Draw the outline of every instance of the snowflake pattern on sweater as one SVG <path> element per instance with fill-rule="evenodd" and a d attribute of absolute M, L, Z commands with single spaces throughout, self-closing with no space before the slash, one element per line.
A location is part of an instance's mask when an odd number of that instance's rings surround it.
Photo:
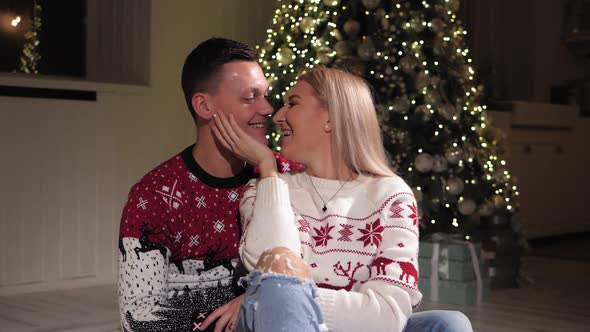
<path fill-rule="evenodd" d="M 157 167 L 142 178 L 131 190 L 121 218 L 119 242 L 119 302 L 122 325 L 125 331 L 192 331 L 197 329 L 209 313 L 234 298 L 242 292 L 235 282 L 235 270 L 239 260 L 238 249 L 240 234 L 238 204 L 247 182 L 254 176 L 253 167 L 247 167 L 237 176 L 230 178 L 216 178 L 206 173 L 194 160 L 191 146 Z"/>
<path fill-rule="evenodd" d="M 252 269 L 262 251 L 278 246 L 286 247 L 300 254 L 309 266 L 319 294 L 318 302 L 330 331 L 343 331 L 360 330 L 367 331 L 402 330 L 413 308 L 418 305 L 422 297 L 417 287 L 418 281 L 417 257 L 418 253 L 418 219 L 415 199 L 409 186 L 399 177 L 372 177 L 360 175 L 356 180 L 346 184 L 334 199 L 328 203 L 326 212 L 322 212 L 323 202 L 311 185 L 311 178 L 305 173 L 284 174 L 279 177 L 251 181 L 242 199 L 240 209 L 244 231 L 240 248 L 240 255 L 248 269 Z M 342 184 L 338 181 L 313 178 L 313 182 L 322 197 L 330 197 Z M 263 229 L 266 233 L 264 237 L 258 235 Z"/>

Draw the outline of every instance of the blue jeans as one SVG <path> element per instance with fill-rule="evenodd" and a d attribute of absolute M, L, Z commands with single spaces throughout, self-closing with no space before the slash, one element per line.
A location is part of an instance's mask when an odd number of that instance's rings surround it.
<path fill-rule="evenodd" d="M 319 306 L 315 300 L 316 294 L 316 287 L 314 283 L 309 281 L 302 281 L 294 277 L 278 274 L 263 274 L 258 271 L 252 271 L 245 279 L 248 286 L 245 298 L 240 309 L 235 331 L 242 332 L 257 332 L 276 331 L 311 332 L 328 331 L 323 319 Z M 427 331 L 432 332 L 471 332 L 472 328 L 469 319 L 460 312 L 436 310 L 412 313 L 403 332 Z"/>
<path fill-rule="evenodd" d="M 404 329 L 404 332 L 432 331 L 437 332 L 468 332 L 473 331 L 469 319 L 462 313 L 458 311 L 433 310 L 431 311 L 425 311 L 412 313 Z"/>
<path fill-rule="evenodd" d="M 235 331 L 263 332 L 270 331 L 316 332 L 325 331 L 321 312 L 319 306 L 315 300 L 316 294 L 316 285 L 310 281 L 302 281 L 294 277 L 278 274 L 263 274 L 259 271 L 252 271 L 245 279 L 248 285 L 245 298 L 240 308 L 240 312 L 237 321 Z"/>

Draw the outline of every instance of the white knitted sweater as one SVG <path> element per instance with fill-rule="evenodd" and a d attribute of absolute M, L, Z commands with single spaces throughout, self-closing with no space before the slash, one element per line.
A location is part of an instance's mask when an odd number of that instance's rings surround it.
<path fill-rule="evenodd" d="M 305 172 L 251 181 L 247 187 L 240 204 L 240 211 L 244 231 L 240 247 L 240 256 L 248 269 L 252 271 L 262 251 L 282 245 L 301 255 L 310 268 L 319 293 L 317 300 L 330 331 L 402 331 L 414 307 L 418 305 L 422 296 L 417 287 L 418 221 L 416 202 L 409 186 L 399 177 L 373 177 L 361 175 L 345 185 L 327 205 L 327 212 L 321 211 L 324 204 L 312 186 L 311 180 L 323 199 L 328 200 L 341 186 L 343 182 L 310 177 Z"/>

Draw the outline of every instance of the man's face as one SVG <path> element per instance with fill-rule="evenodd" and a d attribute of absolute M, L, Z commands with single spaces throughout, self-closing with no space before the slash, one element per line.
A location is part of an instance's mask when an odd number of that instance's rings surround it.
<path fill-rule="evenodd" d="M 222 69 L 219 80 L 216 93 L 212 94 L 208 103 L 214 112 L 222 112 L 227 115 L 233 114 L 236 121 L 242 130 L 249 134 L 263 144 L 267 144 L 265 126 L 267 117 L 272 114 L 273 110 L 266 98 L 269 85 L 260 67 L 256 62 L 250 61 L 234 61 L 225 64 Z"/>

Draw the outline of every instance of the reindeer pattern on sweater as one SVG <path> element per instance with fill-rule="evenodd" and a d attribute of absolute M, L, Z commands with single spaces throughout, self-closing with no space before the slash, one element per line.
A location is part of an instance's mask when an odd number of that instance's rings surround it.
<path fill-rule="evenodd" d="M 192 331 L 199 327 L 208 314 L 218 307 L 230 301 L 242 292 L 234 281 L 236 266 L 239 260 L 238 249 L 240 234 L 238 204 L 246 184 L 254 175 L 251 167 L 233 178 L 221 179 L 210 176 L 197 165 L 193 157 L 191 146 L 151 171 L 132 187 L 121 218 L 119 242 L 119 302 L 122 325 L 125 331 Z"/>
<path fill-rule="evenodd" d="M 240 255 L 247 268 L 253 267 L 263 250 L 278 246 L 286 247 L 301 255 L 310 268 L 314 281 L 319 288 L 317 300 L 330 331 L 371 330 L 402 330 L 413 308 L 419 304 L 422 296 L 418 289 L 418 217 L 416 201 L 410 187 L 399 177 L 374 177 L 359 175 L 357 179 L 343 186 L 340 181 L 312 178 L 305 173 L 284 174 L 272 179 L 252 180 L 243 197 L 240 207 L 244 232 L 240 248 Z M 327 211 L 323 211 L 324 201 L 342 187 L 341 191 L 327 204 Z M 257 235 L 263 230 L 266 234 L 264 238 Z"/>

